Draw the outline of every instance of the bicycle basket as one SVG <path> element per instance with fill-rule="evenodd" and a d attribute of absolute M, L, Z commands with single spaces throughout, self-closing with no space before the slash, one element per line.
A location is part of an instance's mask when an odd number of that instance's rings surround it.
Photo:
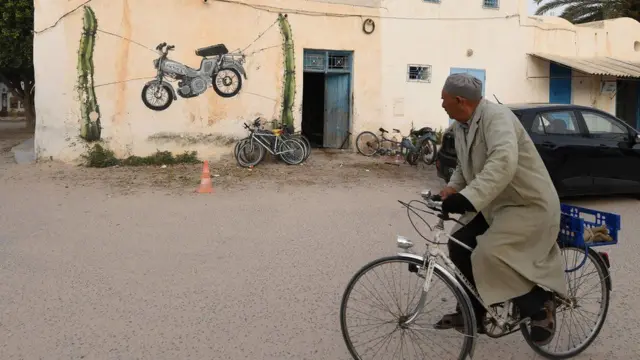
<path fill-rule="evenodd" d="M 616 214 L 575 206 L 565 204 L 561 204 L 561 215 L 560 232 L 557 241 L 567 244 L 582 248 L 584 247 L 613 245 L 618 243 L 618 232 L 621 228 L 620 216 Z"/>

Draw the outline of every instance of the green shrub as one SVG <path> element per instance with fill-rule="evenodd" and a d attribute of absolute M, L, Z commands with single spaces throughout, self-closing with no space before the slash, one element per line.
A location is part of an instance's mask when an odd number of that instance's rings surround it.
<path fill-rule="evenodd" d="M 106 149 L 99 144 L 95 144 L 92 148 L 89 149 L 87 154 L 82 156 L 85 158 L 87 167 L 92 167 L 101 168 L 119 165 L 124 166 L 153 166 L 183 164 L 197 164 L 201 162 L 198 158 L 196 151 L 185 152 L 174 157 L 172 153 L 168 151 L 158 151 L 151 155 L 143 157 L 133 155 L 123 159 L 116 158 L 112 150 Z"/>

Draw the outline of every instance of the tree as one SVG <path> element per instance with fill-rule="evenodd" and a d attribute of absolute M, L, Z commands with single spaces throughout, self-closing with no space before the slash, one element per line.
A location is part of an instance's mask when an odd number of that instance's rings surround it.
<path fill-rule="evenodd" d="M 537 5 L 544 4 L 537 9 L 535 15 L 543 15 L 552 10 L 562 8 L 561 17 L 575 24 L 585 23 L 623 17 L 630 17 L 640 22 L 640 0 L 535 0 Z"/>
<path fill-rule="evenodd" d="M 34 89 L 35 81 L 33 62 L 33 41 L 34 11 L 33 0 L 0 0 L 0 82 L 5 83 L 13 94 L 20 98 L 24 106 L 28 127 L 33 129 L 35 125 Z"/>

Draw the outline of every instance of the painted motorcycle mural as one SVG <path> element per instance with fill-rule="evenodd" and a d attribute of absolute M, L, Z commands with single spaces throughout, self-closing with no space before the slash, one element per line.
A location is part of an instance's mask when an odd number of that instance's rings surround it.
<path fill-rule="evenodd" d="M 142 101 L 150 110 L 161 111 L 167 109 L 179 95 L 183 98 L 191 98 L 201 95 L 211 86 L 218 95 L 224 98 L 229 98 L 238 94 L 242 86 L 242 77 L 247 78 L 243 65 L 246 57 L 240 53 L 230 53 L 224 44 L 217 44 L 195 50 L 196 55 L 202 57 L 200 68 L 196 70 L 178 62 L 168 59 L 168 53 L 176 48 L 164 42 L 157 46 L 156 50 L 160 53 L 160 57 L 152 62 L 157 70 L 157 77 L 145 84 L 142 90 Z M 164 78 L 178 80 L 177 90 Z"/>

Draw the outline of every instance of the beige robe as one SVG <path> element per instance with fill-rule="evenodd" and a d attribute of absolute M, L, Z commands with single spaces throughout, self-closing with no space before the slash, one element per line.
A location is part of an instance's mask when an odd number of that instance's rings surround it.
<path fill-rule="evenodd" d="M 457 122 L 452 125 L 455 141 L 458 163 L 448 185 L 454 188 L 467 198 L 484 216 L 490 226 L 486 233 L 477 238 L 477 245 L 471 256 L 473 272 L 479 294 L 487 305 L 503 302 L 526 293 L 536 284 L 564 295 L 567 293 L 564 271 L 564 261 L 559 247 L 556 242 L 560 224 L 560 204 L 558 195 L 542 160 L 531 139 L 518 119 L 508 108 L 483 99 L 469 122 L 469 130 L 466 138 L 462 126 Z M 468 223 L 476 214 L 469 213 L 460 218 L 462 223 Z M 461 226 L 456 225 L 453 232 Z"/>

